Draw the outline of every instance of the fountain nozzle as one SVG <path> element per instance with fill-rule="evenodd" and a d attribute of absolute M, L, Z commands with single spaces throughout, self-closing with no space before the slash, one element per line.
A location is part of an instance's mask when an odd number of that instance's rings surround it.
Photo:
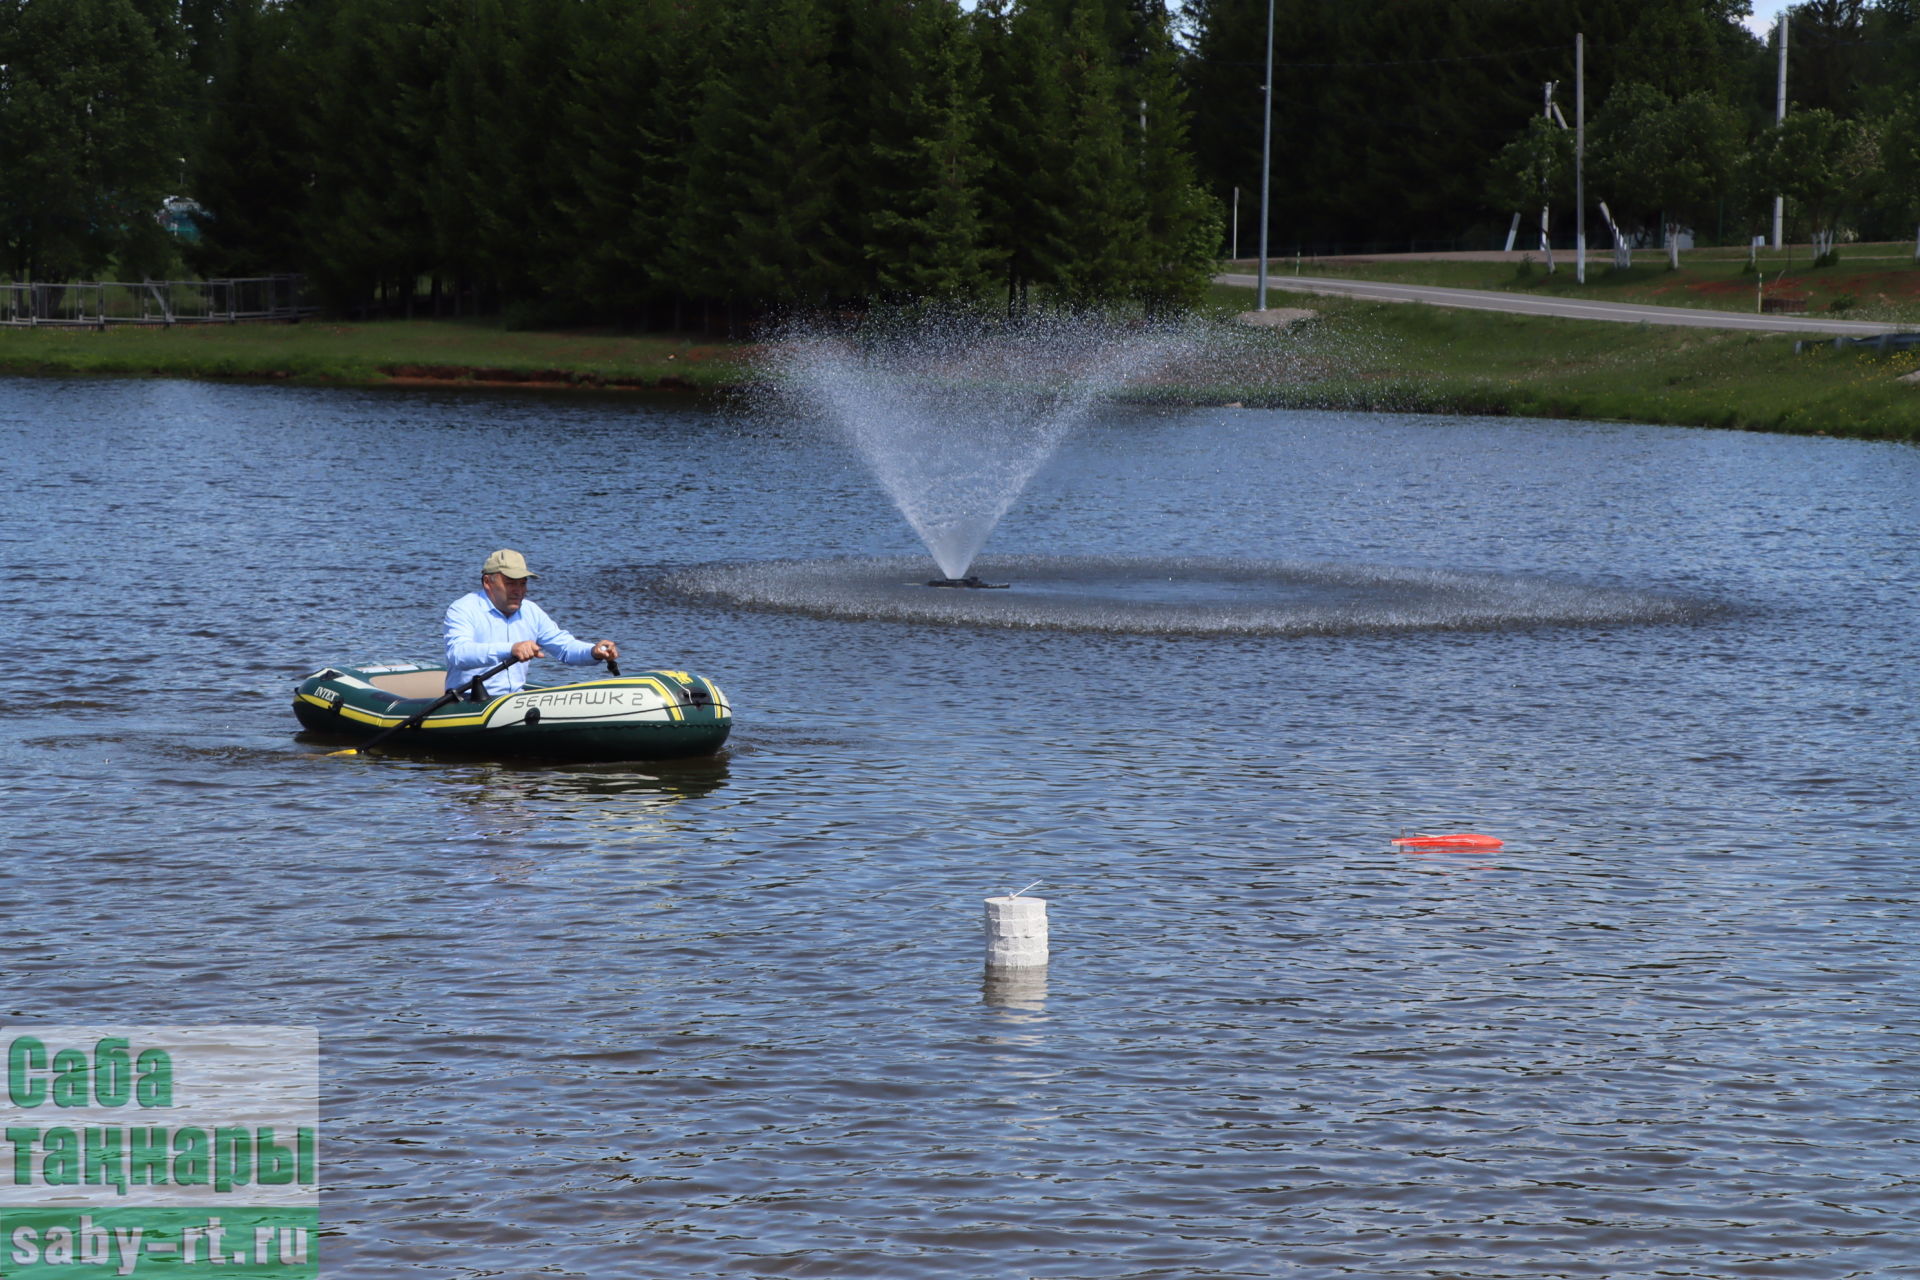
<path fill-rule="evenodd" d="M 994 584 L 983 581 L 976 574 L 961 578 L 943 578 L 930 580 L 925 584 L 930 587 L 986 589 L 1007 589 L 1011 584 Z"/>

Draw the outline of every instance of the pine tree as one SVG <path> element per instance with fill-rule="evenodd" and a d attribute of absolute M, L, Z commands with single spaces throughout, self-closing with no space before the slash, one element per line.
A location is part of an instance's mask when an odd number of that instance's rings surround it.
<path fill-rule="evenodd" d="M 576 168 L 567 139 L 568 109 L 574 97 L 574 27 L 583 10 L 571 0 L 442 0 L 440 18 L 430 26 L 431 122 L 424 200 L 433 225 L 432 260 L 436 270 L 498 302 L 570 310 L 562 284 L 572 239 L 559 214 L 576 183 Z"/>
<path fill-rule="evenodd" d="M 1011 0 L 987 0 L 974 11 L 976 38 L 982 53 L 984 83 L 990 87 L 982 139 L 989 158 L 982 197 L 990 242 L 1003 266 L 1010 312 L 1024 310 L 1032 284 L 1051 282 L 1055 260 L 1065 254 L 1070 231 L 1063 205 L 1056 195 L 1065 164 L 1063 141 L 1068 111 L 1064 87 L 1052 71 L 1046 32 L 1026 9 L 1013 10 Z"/>
<path fill-rule="evenodd" d="M 1107 0 L 1028 0 L 1010 7 L 981 7 L 989 80 L 997 92 L 989 107 L 991 165 L 987 202 L 992 236 L 1006 266 L 1010 308 L 1016 312 L 1028 305 L 1030 288 L 1043 287 L 1068 306 L 1089 307 L 1111 298 L 1135 295 L 1146 270 L 1146 208 L 1137 148 L 1130 154 L 1117 52 L 1106 34 Z"/>
<path fill-rule="evenodd" d="M 580 25 L 570 60 L 572 91 L 560 134 L 565 141 L 551 160 L 571 167 L 572 179 L 557 211 L 565 234 L 567 286 L 586 308 L 618 317 L 643 316 L 648 305 L 674 297 L 682 283 L 674 274 L 671 242 L 687 183 L 687 155 L 692 143 L 692 103 L 706 73 L 710 47 L 702 10 L 671 0 L 596 0 L 591 18 Z"/>
<path fill-rule="evenodd" d="M 427 176 L 434 148 L 433 89 L 443 67 L 444 45 L 433 28 L 445 20 L 431 0 L 316 0 L 304 13 L 309 33 L 301 45 L 316 69 L 318 88 L 309 112 L 315 141 L 311 196 L 299 212 L 299 231 L 306 245 L 306 269 L 330 305 L 342 310 L 412 311 L 417 284 L 433 261 L 435 246 L 427 193 Z"/>
<path fill-rule="evenodd" d="M 1147 221 L 1139 156 L 1129 145 L 1121 77 L 1113 49 L 1101 32 L 1095 4 L 1079 3 L 1070 10 L 1057 68 L 1066 85 L 1068 118 L 1066 182 L 1058 194 L 1062 198 L 1072 229 L 1055 261 L 1053 282 L 1069 305 L 1083 308 L 1117 296 L 1134 296 L 1147 268 Z"/>
<path fill-rule="evenodd" d="M 686 190 L 672 238 L 673 273 L 684 292 L 757 305 L 821 305 L 859 290 L 858 248 L 848 214 L 835 200 L 843 156 L 831 69 L 832 30 L 821 0 L 743 0 L 712 28 L 715 54 L 700 89 L 691 131 Z"/>
<path fill-rule="evenodd" d="M 1188 307 L 1198 301 L 1209 283 L 1224 234 L 1220 205 L 1199 185 L 1190 145 L 1184 86 L 1180 83 L 1171 17 L 1161 0 L 1139 0 L 1127 94 L 1138 99 L 1140 184 L 1145 201 L 1144 252 L 1135 290 L 1151 312 Z"/>
<path fill-rule="evenodd" d="M 1793 22 L 1789 40 L 1792 64 L 1789 84 L 1795 106 L 1822 109 L 1839 116 L 1854 117 L 1863 105 L 1872 54 L 1866 43 L 1867 0 L 1805 0 L 1788 11 Z"/>
<path fill-rule="evenodd" d="M 856 4 L 851 11 L 851 51 L 860 89 L 847 107 L 862 141 L 851 148 L 842 199 L 862 214 L 860 228 L 868 294 L 895 303 L 936 299 L 965 300 L 984 291 L 995 263 L 980 208 L 979 183 L 987 162 L 979 143 L 978 55 L 966 19 L 952 0 L 907 0 L 900 4 Z"/>
<path fill-rule="evenodd" d="M 234 0 L 218 29 L 207 34 L 214 46 L 204 54 L 211 73 L 205 89 L 205 113 L 192 149 L 187 192 L 208 211 L 200 226 L 202 240 L 190 259 L 199 270 L 212 276 L 247 276 L 296 270 L 305 254 L 299 231 L 299 213 L 307 198 L 312 164 L 311 141 L 302 125 L 302 110 L 314 88 L 295 47 L 296 20 L 286 6 L 259 0 Z"/>

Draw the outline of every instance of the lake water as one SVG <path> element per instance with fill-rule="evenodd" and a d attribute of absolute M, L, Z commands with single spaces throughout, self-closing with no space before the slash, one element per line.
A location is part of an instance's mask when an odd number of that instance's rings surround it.
<path fill-rule="evenodd" d="M 288 389 L 159 381 L 0 381 L 10 661 L 0 679 L 0 765 L 7 777 L 5 999 L 14 1022 L 315 1025 L 321 1031 L 327 1276 L 916 1277 L 1885 1277 L 1920 1274 L 1920 962 L 1916 962 L 1920 449 L 1880 444 L 1601 424 L 1202 409 L 1106 412 L 1070 438 L 987 544 L 987 559 L 1047 568 L 1025 599 L 1102 593 L 1102 619 L 938 619 L 824 600 L 833 582 L 934 574 L 905 525 L 846 451 L 789 424 L 652 399 Z M 500 545 L 528 552 L 543 605 L 582 635 L 618 637 L 627 667 L 690 667 L 721 683 L 739 718 L 723 757 L 682 765 L 567 767 L 332 756 L 294 736 L 291 684 L 324 661 L 437 655 L 438 616 Z M 1422 574 L 1572 603 L 1576 616 L 1236 629 L 1242 606 L 1284 611 L 1302 565 L 1351 568 L 1344 591 Z M 1051 905 L 1053 961 L 1039 981 L 985 979 L 980 900 L 1033 882 Z M 1125 593 L 1152 577 L 1160 605 L 1225 610 L 1216 629 L 1136 626 Z M 1405 831 L 1486 831 L 1507 841 L 1498 853 L 1405 854 L 1388 843 Z M 776 581 L 784 596 L 750 601 L 708 591 L 716 576 Z"/>

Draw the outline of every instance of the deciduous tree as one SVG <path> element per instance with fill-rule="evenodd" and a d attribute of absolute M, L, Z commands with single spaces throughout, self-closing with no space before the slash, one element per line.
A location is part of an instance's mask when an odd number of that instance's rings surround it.
<path fill-rule="evenodd" d="M 1878 141 L 1862 123 L 1841 118 L 1823 109 L 1795 112 L 1757 138 L 1749 159 L 1760 186 L 1784 195 L 1806 219 L 1816 255 L 1830 255 L 1842 215 L 1864 197 L 1868 180 L 1877 171 Z"/>
<path fill-rule="evenodd" d="M 1687 227 L 1700 225 L 1709 215 L 1715 201 L 1731 189 L 1740 156 L 1739 122 L 1735 112 L 1703 91 L 1674 100 L 1652 86 L 1630 82 L 1617 87 L 1597 117 L 1592 132 L 1595 174 L 1621 213 L 1644 224 L 1659 222 L 1668 251 L 1670 267 L 1678 268 L 1678 238 Z"/>
<path fill-rule="evenodd" d="M 130 0 L 0 0 L 0 244 L 15 278 L 60 280 L 99 273 L 112 263 L 120 273 L 137 277 L 159 269 L 171 250 L 156 218 L 162 200 L 181 179 L 182 119 L 176 99 L 177 68 L 165 51 L 176 43 L 174 32 L 160 33 Z"/>

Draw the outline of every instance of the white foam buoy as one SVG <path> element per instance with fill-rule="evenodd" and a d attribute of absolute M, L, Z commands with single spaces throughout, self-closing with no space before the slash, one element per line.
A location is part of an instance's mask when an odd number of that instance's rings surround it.
<path fill-rule="evenodd" d="M 990 897 L 984 900 L 986 929 L 986 966 L 990 969 L 1022 968 L 1044 966 L 1048 963 L 1049 944 L 1046 900 L 1021 896 L 1024 890 L 1012 894 Z"/>

